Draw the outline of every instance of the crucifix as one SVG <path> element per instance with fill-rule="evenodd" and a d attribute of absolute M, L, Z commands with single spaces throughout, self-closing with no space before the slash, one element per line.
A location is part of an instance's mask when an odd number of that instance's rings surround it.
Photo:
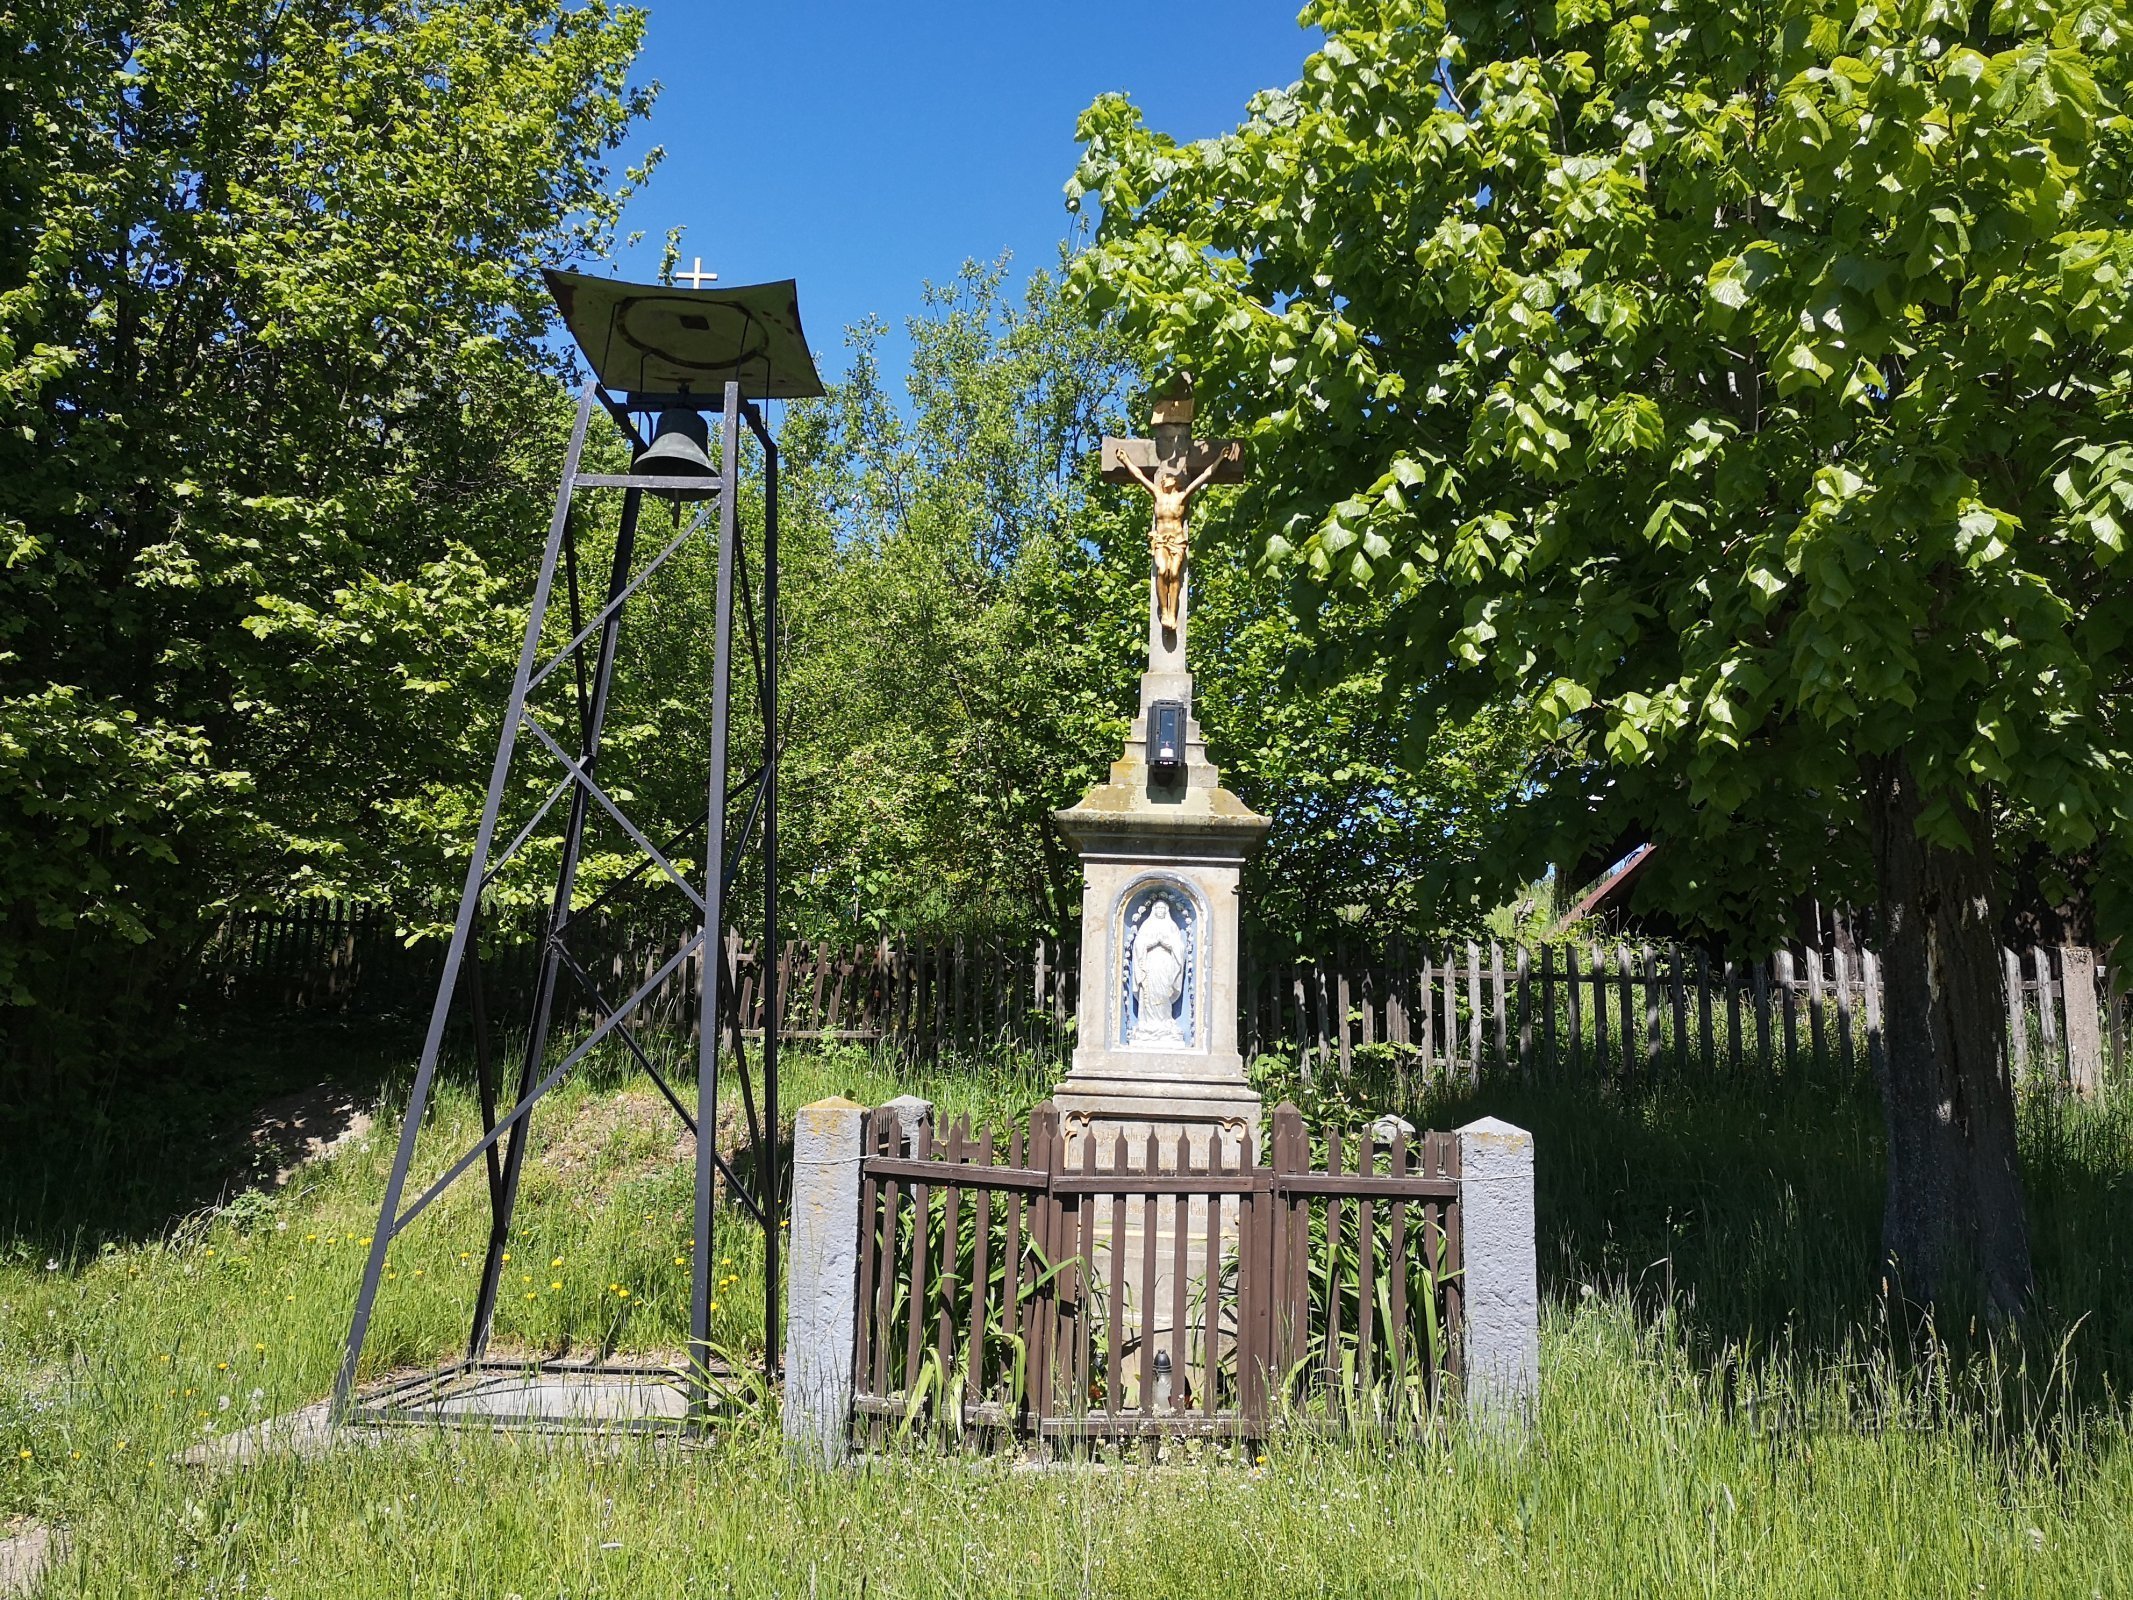
<path fill-rule="evenodd" d="M 673 277 L 676 283 L 687 282 L 693 289 L 701 289 L 708 283 L 718 282 L 718 274 L 705 271 L 702 267 L 701 257 L 696 255 L 693 259 L 692 271 L 686 272 L 676 272 Z"/>
<path fill-rule="evenodd" d="M 1106 482 L 1137 485 L 1153 494 L 1154 511 L 1150 534 L 1154 622 L 1169 639 L 1151 644 L 1167 643 L 1176 649 L 1183 616 L 1190 504 L 1193 496 L 1212 484 L 1239 484 L 1246 478 L 1241 440 L 1201 441 L 1190 437 L 1194 405 L 1188 381 L 1175 379 L 1154 404 L 1152 439 L 1102 439 L 1101 475 Z"/>

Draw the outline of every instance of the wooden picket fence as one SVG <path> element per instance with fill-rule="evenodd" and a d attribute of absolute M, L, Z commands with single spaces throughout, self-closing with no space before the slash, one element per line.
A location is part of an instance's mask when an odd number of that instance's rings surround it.
<path fill-rule="evenodd" d="M 1471 1081 L 1507 1071 L 1542 1081 L 1599 1079 L 1628 1087 L 1704 1075 L 1840 1080 L 1870 1069 L 1881 1035 L 1881 984 L 1876 954 L 1846 947 L 1783 949 L 1760 961 L 1727 961 L 1688 945 L 1585 941 L 1416 947 L 1398 939 L 1303 959 L 1247 947 L 1240 965 L 1240 1041 L 1247 1057 L 1297 1054 L 1308 1071 L 1349 1071 L 1374 1054 L 1403 1072 Z M 851 943 L 787 940 L 768 968 L 759 949 L 732 938 L 725 947 L 740 1026 L 765 1029 L 765 978 L 774 967 L 782 1038 L 879 1044 L 917 1061 L 1010 1046 L 1063 1063 L 1071 1053 L 1079 983 L 1078 950 L 1072 942 L 890 939 Z M 384 914 L 324 902 L 236 921 L 205 955 L 202 988 L 225 1003 L 258 1008 L 420 1013 L 434 995 L 442 944 L 405 945 Z M 2128 1072 L 2129 996 L 2101 955 L 2075 947 L 2004 951 L 2004 1000 L 2017 1072 L 2086 1089 Z M 615 916 L 581 921 L 571 940 L 580 974 L 565 981 L 561 1004 L 583 1021 L 655 973 L 684 933 Z M 540 949 L 535 926 L 523 921 L 487 933 L 480 972 L 491 1017 L 521 1016 L 532 996 Z M 650 999 L 646 1025 L 694 1029 L 699 976 L 693 960 L 672 974 Z"/>
<path fill-rule="evenodd" d="M 1881 1045 L 1882 995 L 1879 958 L 1870 950 L 1781 950 L 1761 961 L 1725 961 L 1690 945 L 1589 941 L 1513 946 L 1472 941 L 1435 949 L 1338 952 L 1332 959 L 1272 961 L 1247 954 L 1240 976 L 1242 1037 L 1247 1055 L 1298 1049 L 1307 1069 L 1347 1072 L 1371 1052 L 1414 1074 L 1475 1082 L 1506 1071 L 1537 1081 L 1598 1078 L 1628 1087 L 1703 1076 L 1840 1079 L 1869 1069 Z M 2128 1003 L 2117 976 L 2090 950 L 2039 948 L 2005 955 L 2004 998 L 2017 1074 L 2046 1077 L 2085 1091 L 2127 1073 Z"/>
<path fill-rule="evenodd" d="M 928 940 L 894 938 L 863 942 L 785 941 L 773 963 L 784 1040 L 882 1043 L 912 1061 L 1010 1046 L 1053 1060 L 1069 1055 L 1080 973 L 1074 945 L 1049 938 L 1019 944 L 963 937 Z M 433 1000 L 441 970 L 442 940 L 407 945 L 386 912 L 313 901 L 293 910 L 238 918 L 209 948 L 202 962 L 201 992 L 224 1006 L 272 1010 L 420 1014 Z M 558 1005 L 567 1021 L 589 1022 L 651 978 L 690 930 L 604 915 L 581 919 L 569 942 L 576 971 L 560 979 Z M 519 917 L 487 930 L 479 941 L 478 981 L 492 1019 L 522 1019 L 535 993 L 541 950 L 536 922 Z M 734 1013 L 744 1031 L 758 1035 L 767 1025 L 765 979 L 772 974 L 755 946 L 730 936 L 724 946 Z M 643 1027 L 696 1029 L 701 957 L 691 957 L 646 997 Z"/>
<path fill-rule="evenodd" d="M 854 1424 L 868 1445 L 916 1428 L 1007 1440 L 1149 1439 L 1169 1435 L 1263 1438 L 1274 1420 L 1401 1429 L 1428 1425 L 1459 1365 L 1463 1270 L 1459 1149 L 1456 1135 L 1375 1129 L 1349 1142 L 1329 1127 L 1314 1141 L 1295 1105 L 1272 1111 L 1266 1164 L 1251 1149 L 1164 1152 L 1156 1138 L 1067 1133 L 1049 1101 L 1023 1125 L 974 1132 L 965 1118 L 939 1139 L 924 1121 L 908 1139 L 891 1106 L 872 1114 L 861 1178 Z"/>

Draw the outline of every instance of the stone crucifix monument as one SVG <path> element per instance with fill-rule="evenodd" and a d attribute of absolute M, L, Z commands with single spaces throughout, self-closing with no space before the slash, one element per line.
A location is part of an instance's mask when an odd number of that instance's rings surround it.
<path fill-rule="evenodd" d="M 1152 439 L 1103 439 L 1102 470 L 1105 481 L 1137 485 L 1153 494 L 1148 668 L 1141 678 L 1140 709 L 1122 757 L 1112 765 L 1109 779 L 1053 818 L 1081 856 L 1085 878 L 1078 1039 L 1071 1069 L 1053 1095 L 1075 1162 L 1084 1138 L 1097 1137 L 1100 1162 L 1109 1163 L 1116 1133 L 1126 1132 L 1137 1164 L 1153 1131 L 1165 1165 L 1187 1154 L 1197 1164 L 1214 1148 L 1231 1160 L 1256 1141 L 1261 1101 L 1248 1085 L 1238 1046 L 1239 881 L 1244 861 L 1265 835 L 1269 822 L 1220 785 L 1192 713 L 1193 679 L 1185 661 L 1190 593 L 1188 518 L 1193 497 L 1210 484 L 1236 484 L 1245 478 L 1241 443 L 1192 440 L 1191 390 L 1178 382 L 1155 404 Z"/>

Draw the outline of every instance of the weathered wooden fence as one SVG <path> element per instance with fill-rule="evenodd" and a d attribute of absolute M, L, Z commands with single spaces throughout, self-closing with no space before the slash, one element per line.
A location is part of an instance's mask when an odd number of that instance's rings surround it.
<path fill-rule="evenodd" d="M 1049 938 L 1016 945 L 981 939 L 887 939 L 867 942 L 785 941 L 769 964 L 755 946 L 729 937 L 724 946 L 734 1013 L 744 1030 L 757 1034 L 766 1026 L 767 978 L 774 975 L 784 1039 L 882 1042 L 919 1061 L 1010 1044 L 1060 1060 L 1070 1051 L 1079 977 L 1075 947 Z M 407 944 L 382 912 L 318 901 L 295 910 L 241 918 L 205 953 L 201 988 L 223 1004 L 322 1011 L 419 1012 L 430 1005 L 441 973 L 442 940 Z M 650 979 L 690 930 L 602 916 L 582 919 L 570 936 L 573 971 L 559 981 L 559 1006 L 582 1022 Z M 492 1019 L 521 1019 L 535 992 L 541 948 L 533 922 L 519 919 L 486 930 L 461 990 L 468 998 L 477 982 Z M 701 958 L 693 957 L 671 974 L 645 1001 L 646 1026 L 696 1028 Z"/>
<path fill-rule="evenodd" d="M 1400 940 L 1306 959 L 1247 949 L 1240 967 L 1240 1037 L 1246 1055 L 1299 1053 L 1309 1070 L 1348 1070 L 1372 1052 L 1404 1071 L 1472 1080 L 1510 1070 L 1540 1081 L 1598 1078 L 1627 1086 L 1711 1074 L 1838 1079 L 1869 1069 L 1881 1034 L 1881 980 L 1876 955 L 1842 946 L 1782 950 L 1761 961 L 1725 961 L 1695 947 L 1590 941 L 1414 947 Z M 736 1012 L 745 1030 L 765 1028 L 765 977 L 774 969 L 784 1038 L 880 1042 L 916 1060 L 1010 1043 L 1055 1060 L 1070 1054 L 1080 976 L 1073 943 L 891 939 L 849 944 L 788 940 L 768 967 L 758 949 L 729 939 Z M 405 945 L 384 915 L 323 903 L 235 922 L 205 959 L 204 987 L 231 1003 L 336 1010 L 421 1010 L 434 992 L 442 944 Z M 2017 1072 L 2086 1088 L 2128 1071 L 2129 1003 L 2124 977 L 2087 949 L 2004 951 L 2004 1000 Z M 684 934 L 619 918 L 586 919 L 572 934 L 578 972 L 561 991 L 587 1018 L 649 977 Z M 531 1002 L 540 946 L 530 923 L 486 935 L 480 975 L 492 1017 L 511 1017 Z M 650 1000 L 651 1022 L 693 1029 L 699 978 L 693 960 L 672 974 Z"/>
<path fill-rule="evenodd" d="M 1705 1075 L 1840 1078 L 1868 1069 L 1881 1045 L 1882 995 L 1879 960 L 1871 950 L 1781 950 L 1760 961 L 1725 961 L 1691 946 L 1582 940 L 1512 947 L 1476 942 L 1419 951 L 1345 952 L 1319 961 L 1246 959 L 1240 976 L 1241 1034 L 1247 1054 L 1298 1048 L 1309 1068 L 1351 1071 L 1360 1053 L 1374 1052 L 1415 1073 L 1469 1080 L 1511 1071 L 1537 1081 L 1596 1077 L 1631 1086 Z M 2005 953 L 2004 998 L 2017 1074 L 2053 1078 L 2085 1091 L 2127 1070 L 2128 1002 L 2119 978 L 2090 950 L 2041 948 Z"/>
<path fill-rule="evenodd" d="M 1264 1435 L 1274 1417 L 1421 1427 L 1434 1415 L 1461 1353 L 1463 1268 L 1459 1139 L 1454 1134 L 1368 1129 L 1351 1142 L 1329 1128 L 1315 1140 L 1292 1104 L 1271 1112 L 1266 1163 L 1249 1148 L 1225 1160 L 1218 1147 L 1165 1153 L 1154 1135 L 1068 1136 L 1049 1102 L 1005 1134 L 959 1122 L 941 1139 L 922 1121 L 908 1133 L 889 1107 L 873 1116 L 861 1170 L 853 1403 L 857 1429 L 870 1444 L 912 1426 L 1031 1440 Z"/>

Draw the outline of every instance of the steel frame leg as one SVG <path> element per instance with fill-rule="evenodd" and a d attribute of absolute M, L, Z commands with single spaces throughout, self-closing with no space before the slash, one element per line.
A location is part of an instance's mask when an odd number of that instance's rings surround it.
<path fill-rule="evenodd" d="M 550 910 L 532 1017 L 514 1104 L 528 1096 L 544 1061 L 558 984 L 562 940 L 567 938 L 590 801 L 584 785 L 573 785 L 562 856 Z M 610 608 L 601 629 L 593 684 L 582 730 L 578 766 L 590 777 L 596 771 L 621 627 L 621 610 L 613 605 L 628 583 L 642 495 L 634 489 L 625 493 L 607 594 Z M 477 1360 L 486 1352 L 500 1285 L 502 1266 L 532 1127 L 530 1111 L 510 1132 L 504 1151 L 499 1205 L 493 1207 L 481 1281 L 467 1347 L 468 1360 Z"/>
<path fill-rule="evenodd" d="M 515 675 L 510 701 L 492 768 L 480 822 L 400 1138 L 394 1156 L 334 1388 L 331 1415 L 336 1422 L 345 1417 L 420 1127 L 427 1111 L 446 1024 L 479 901 L 525 701 L 566 530 L 573 489 L 598 389 L 590 382 L 582 392 Z"/>
<path fill-rule="evenodd" d="M 728 761 L 733 594 L 738 543 L 737 466 L 739 451 L 740 400 L 738 384 L 726 385 L 722 418 L 721 494 L 713 662 L 713 713 L 705 854 L 705 881 L 698 1062 L 694 1240 L 690 1311 L 689 1359 L 690 1413 L 700 1427 L 708 1418 L 710 1403 L 710 1307 L 716 1262 L 714 1237 L 714 1201 L 719 1043 L 724 1017 L 724 955 L 722 934 L 726 870 L 726 780 Z"/>

